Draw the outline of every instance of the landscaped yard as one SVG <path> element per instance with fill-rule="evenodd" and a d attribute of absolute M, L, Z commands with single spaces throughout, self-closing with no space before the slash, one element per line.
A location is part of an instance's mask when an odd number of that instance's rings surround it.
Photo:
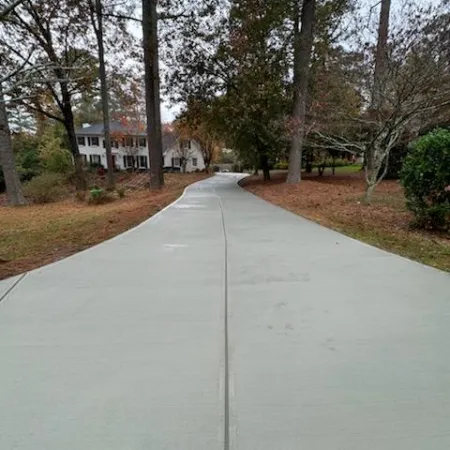
<path fill-rule="evenodd" d="M 0 279 L 21 273 L 68 256 L 115 236 L 147 219 L 180 196 L 186 186 L 207 176 L 206 174 L 166 174 L 166 187 L 160 192 L 151 192 L 145 189 L 126 191 L 125 198 L 101 205 L 89 205 L 85 202 L 78 201 L 73 197 L 59 202 L 40 205 L 31 205 L 23 207 L 0 207 Z"/>
<path fill-rule="evenodd" d="M 341 169 L 335 176 L 328 175 L 328 171 L 323 177 L 318 177 L 317 174 L 307 175 L 299 185 L 288 185 L 284 184 L 285 174 L 277 173 L 271 182 L 265 183 L 258 177 L 249 177 L 241 183 L 248 190 L 270 202 L 343 233 L 373 245 L 441 269 L 450 271 L 450 235 L 415 230 L 411 229 L 412 214 L 406 209 L 402 186 L 396 181 L 384 181 L 378 188 L 372 206 L 362 205 L 361 199 L 364 189 L 364 184 L 361 173 L 350 173 Z"/>

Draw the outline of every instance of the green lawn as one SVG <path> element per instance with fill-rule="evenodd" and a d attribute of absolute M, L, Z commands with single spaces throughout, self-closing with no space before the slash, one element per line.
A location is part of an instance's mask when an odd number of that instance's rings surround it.
<path fill-rule="evenodd" d="M 362 166 L 358 164 L 354 164 L 354 165 L 345 166 L 337 167 L 336 170 L 336 174 L 346 174 L 357 173 L 361 171 L 362 167 Z"/>

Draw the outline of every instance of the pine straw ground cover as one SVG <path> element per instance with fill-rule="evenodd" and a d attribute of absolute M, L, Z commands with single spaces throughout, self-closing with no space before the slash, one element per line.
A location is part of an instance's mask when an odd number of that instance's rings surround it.
<path fill-rule="evenodd" d="M 89 205 L 85 202 L 77 201 L 73 195 L 67 199 L 54 203 L 21 207 L 0 207 L 0 280 L 61 259 L 111 238 L 135 226 L 150 217 L 180 196 L 186 186 L 207 177 L 206 173 L 196 174 L 166 174 L 166 187 L 158 193 L 145 190 L 127 191 L 125 198 L 101 205 Z"/>
<path fill-rule="evenodd" d="M 334 176 L 319 177 L 315 174 L 305 176 L 303 181 L 298 185 L 288 185 L 284 183 L 286 175 L 278 172 L 270 183 L 265 183 L 258 177 L 250 177 L 240 182 L 244 188 L 270 202 L 323 225 L 375 246 L 450 272 L 450 235 L 445 233 L 434 233 L 412 229 L 410 225 L 413 218 L 411 213 L 406 209 L 402 186 L 396 181 L 383 181 L 376 191 L 373 204 L 369 206 L 363 205 L 361 201 L 364 190 L 364 184 L 361 174 L 338 173 Z"/>

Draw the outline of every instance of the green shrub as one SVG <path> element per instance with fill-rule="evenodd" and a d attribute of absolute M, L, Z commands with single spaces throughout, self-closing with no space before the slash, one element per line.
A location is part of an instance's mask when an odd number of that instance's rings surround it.
<path fill-rule="evenodd" d="M 274 164 L 274 169 L 277 170 L 287 170 L 288 168 L 288 162 L 286 161 L 281 161 Z"/>
<path fill-rule="evenodd" d="M 90 204 L 97 205 L 101 204 L 106 203 L 112 200 L 111 196 L 108 193 L 105 189 L 97 187 L 95 187 L 90 190 L 89 195 L 88 203 Z"/>
<path fill-rule="evenodd" d="M 21 181 L 28 181 L 42 172 L 42 168 L 38 150 L 40 139 L 38 136 L 23 132 L 13 134 L 12 139 L 13 149 L 15 156 L 17 169 L 21 179 Z"/>
<path fill-rule="evenodd" d="M 22 181 L 29 181 L 34 177 L 42 173 L 42 167 L 41 162 L 38 151 L 35 149 L 20 152 L 16 156 L 16 163 L 18 172 Z"/>
<path fill-rule="evenodd" d="M 347 159 L 343 159 L 337 158 L 333 161 L 333 158 L 329 157 L 324 157 L 326 158 L 318 158 L 314 159 L 313 166 L 314 168 L 321 167 L 343 167 L 347 166 L 352 165 L 352 162 L 348 161 Z"/>
<path fill-rule="evenodd" d="M 353 165 L 353 163 L 347 159 L 341 158 L 343 159 L 336 159 L 334 165 L 336 167 L 344 167 L 348 166 Z"/>
<path fill-rule="evenodd" d="M 104 169 L 104 166 L 100 163 L 94 163 L 90 162 L 88 165 L 88 170 L 91 172 L 95 173 L 99 170 L 97 169 Z"/>
<path fill-rule="evenodd" d="M 24 192 L 25 196 L 34 203 L 48 203 L 56 201 L 62 197 L 68 191 L 64 185 L 64 178 L 59 174 L 44 172 L 44 173 L 35 177 L 24 185 Z"/>
<path fill-rule="evenodd" d="M 62 142 L 60 138 L 48 136 L 48 138 L 39 146 L 39 155 L 43 166 L 46 171 L 49 172 L 65 174 L 70 172 L 73 168 L 72 156 L 70 152 L 62 147 Z"/>
<path fill-rule="evenodd" d="M 404 187 L 408 207 L 415 215 L 415 225 L 422 227 L 441 229 L 448 229 L 450 225 L 450 131 L 440 129 L 436 130 L 420 138 L 414 142 L 404 162 L 401 174 L 401 181 Z"/>

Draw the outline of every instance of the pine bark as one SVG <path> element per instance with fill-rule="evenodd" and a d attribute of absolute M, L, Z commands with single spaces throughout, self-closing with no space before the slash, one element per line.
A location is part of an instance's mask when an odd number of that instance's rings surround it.
<path fill-rule="evenodd" d="M 316 0 L 304 0 L 301 12 L 301 19 L 299 19 L 301 9 L 297 0 L 294 10 L 294 93 L 293 110 L 291 118 L 293 129 L 289 159 L 287 183 L 297 183 L 301 181 L 301 175 L 302 153 L 306 129 L 306 110 L 311 57 L 313 44 L 315 19 L 316 13 Z"/>
<path fill-rule="evenodd" d="M 381 5 L 379 25 L 377 47 L 374 74 L 374 84 L 372 96 L 372 103 L 371 107 L 375 111 L 382 107 L 386 80 L 386 76 L 388 51 L 387 46 L 389 27 L 389 21 L 391 4 L 391 0 L 382 0 Z"/>
<path fill-rule="evenodd" d="M 263 153 L 261 153 L 260 158 L 260 163 L 261 169 L 263 172 L 263 177 L 264 181 L 270 181 L 271 179 L 269 162 L 267 154 Z"/>
<path fill-rule="evenodd" d="M 144 49 L 145 83 L 146 113 L 147 119 L 147 135 L 149 147 L 150 175 L 150 185 L 151 189 L 161 189 L 164 185 L 163 162 L 162 134 L 160 104 L 160 86 L 159 63 L 158 30 L 157 0 L 142 0 L 143 44 Z"/>
<path fill-rule="evenodd" d="M 5 181 L 7 200 L 8 204 L 16 206 L 27 204 L 23 194 L 19 176 L 17 171 L 13 149 L 11 135 L 8 120 L 5 101 L 1 84 L 0 85 L 0 164 L 2 168 Z"/>
<path fill-rule="evenodd" d="M 99 72 L 101 88 L 101 99 L 103 116 L 104 130 L 105 147 L 107 163 L 107 185 L 108 189 L 113 189 L 115 185 L 114 170 L 112 151 L 110 123 L 110 117 L 108 91 L 106 71 L 103 30 L 103 13 L 101 0 L 95 0 L 95 15 L 97 19 L 96 28 L 94 24 L 96 34 L 98 47 L 99 65 Z"/>
<path fill-rule="evenodd" d="M 66 130 L 69 146 L 74 160 L 75 170 L 75 183 L 77 191 L 82 191 L 87 189 L 87 184 L 85 174 L 83 168 L 83 162 L 79 150 L 77 138 L 75 131 L 75 123 L 72 108 L 70 95 L 64 83 L 61 83 L 62 96 L 63 98 L 62 112 L 64 119 L 64 126 Z"/>
<path fill-rule="evenodd" d="M 371 99 L 370 114 L 375 121 L 377 117 L 381 112 L 383 106 L 386 86 L 387 76 L 388 41 L 391 0 L 382 0 L 381 4 L 379 24 L 377 48 L 375 60 L 374 77 L 374 81 Z M 370 203 L 372 198 L 373 192 L 376 186 L 376 181 L 380 167 L 375 167 L 377 166 L 375 162 L 378 150 L 374 144 L 366 148 L 365 154 L 364 165 L 367 179 L 372 179 L 373 181 L 367 183 L 365 202 Z"/>

